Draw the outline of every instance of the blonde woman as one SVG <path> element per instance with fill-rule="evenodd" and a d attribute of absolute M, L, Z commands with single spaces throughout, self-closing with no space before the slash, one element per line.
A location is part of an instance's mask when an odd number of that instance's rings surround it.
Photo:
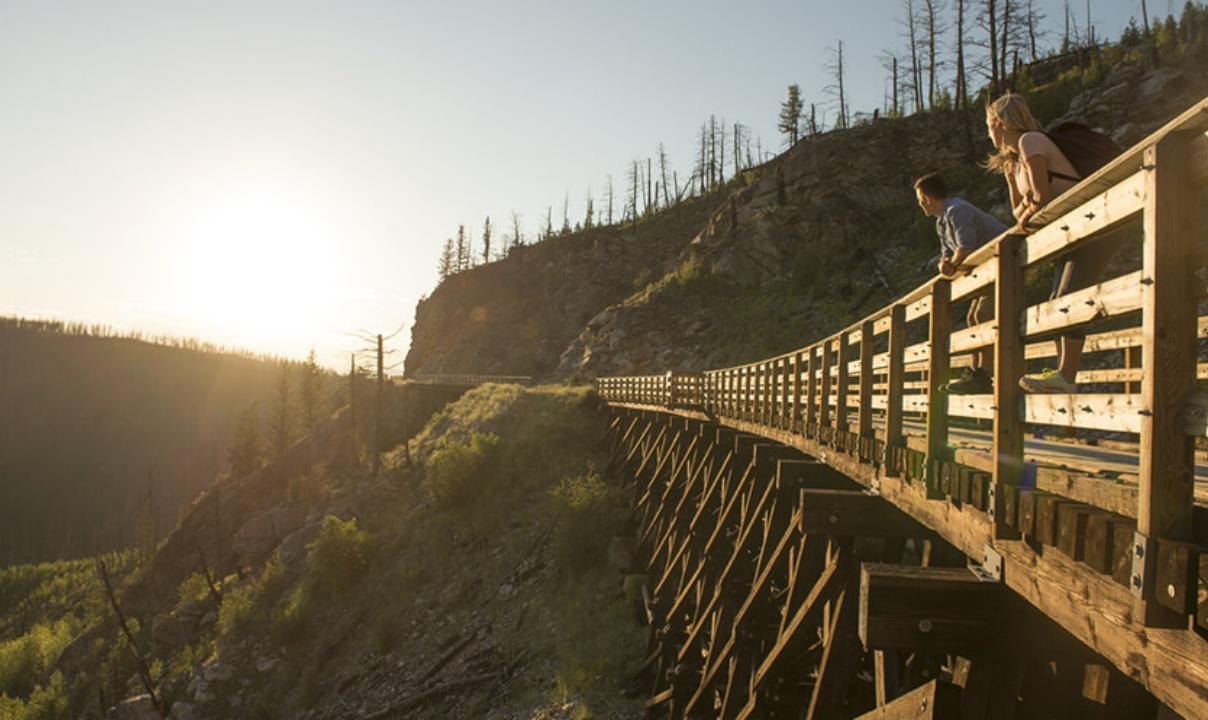
<path fill-rule="evenodd" d="M 1048 203 L 1083 179 L 1071 161 L 1042 129 L 1022 96 L 1011 93 L 1001 97 L 986 107 L 986 119 L 988 134 L 996 149 L 986 163 L 986 168 L 1003 174 L 1008 184 L 1013 214 L 1021 226 Z M 1101 281 L 1108 262 L 1119 245 L 1117 238 L 1097 241 L 1069 253 L 1059 268 L 1050 299 L 1097 284 Z M 1084 329 L 1067 330 L 1057 341 L 1058 368 L 1020 378 L 1019 385 L 1028 393 L 1074 393 L 1086 334 Z"/>

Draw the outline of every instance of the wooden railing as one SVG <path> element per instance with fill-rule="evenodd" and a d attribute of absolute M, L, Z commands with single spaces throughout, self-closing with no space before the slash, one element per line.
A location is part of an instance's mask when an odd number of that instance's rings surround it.
<path fill-rule="evenodd" d="M 850 454 L 885 475 L 924 484 L 930 497 L 943 499 L 963 483 L 966 498 L 975 478 L 984 489 L 974 506 L 988 513 L 995 539 L 1034 534 L 1035 477 L 1024 469 L 1024 436 L 1029 424 L 1128 434 L 1137 440 L 1137 483 L 1123 510 L 1117 499 L 1107 509 L 1135 518 L 1134 531 L 1114 549 L 1130 569 L 1123 577 L 1136 599 L 1136 618 L 1148 625 L 1176 625 L 1195 611 L 1195 577 L 1208 562 L 1193 543 L 1194 439 L 1206 436 L 1208 402 L 1198 382 L 1208 376 L 1200 348 L 1208 334 L 1208 317 L 1197 314 L 1203 297 L 1200 195 L 1208 177 L 1208 98 L 1051 203 L 1021 232 L 1017 227 L 971 255 L 956 278 L 938 277 L 837 333 L 780 356 L 706 372 L 599 378 L 597 391 L 610 403 L 696 409 L 710 417 L 791 434 Z M 1092 287 L 1029 306 L 1025 300 L 1025 274 L 1058 264 L 1070 252 L 1123 232 L 1128 250 L 1120 252 L 1113 267 L 1129 267 Z M 1032 364 L 1055 357 L 1054 335 L 1091 324 L 1098 331 L 1087 338 L 1079 383 L 1094 386 L 1073 394 L 1025 395 L 1016 382 Z M 957 464 L 949 442 L 950 418 L 990 421 L 991 454 L 981 472 Z M 989 348 L 997 381 L 991 394 L 950 396 L 941 390 L 953 368 L 968 364 L 971 353 Z M 996 318 L 972 327 L 954 328 L 955 306 L 984 292 L 990 296 Z M 922 430 L 918 442 L 908 443 L 908 426 Z M 1076 499 L 1103 508 L 1096 496 Z"/>

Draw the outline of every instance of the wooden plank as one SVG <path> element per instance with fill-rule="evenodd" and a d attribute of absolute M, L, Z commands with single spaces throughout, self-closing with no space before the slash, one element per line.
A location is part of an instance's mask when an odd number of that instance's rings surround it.
<path fill-rule="evenodd" d="M 1197 594 L 1199 589 L 1199 559 L 1205 549 L 1191 543 L 1167 540 L 1159 538 L 1157 544 L 1157 558 L 1154 580 L 1156 601 L 1181 616 L 1196 615 L 1198 602 Z"/>
<path fill-rule="evenodd" d="M 1129 544 L 1136 521 L 1122 516 L 1104 512 L 1088 514 L 1086 523 L 1083 561 L 1097 572 L 1109 575 L 1113 574 L 1117 565 L 1116 558 L 1120 556 L 1128 558 L 1131 566 L 1131 552 Z M 1122 548 L 1116 547 L 1116 537 L 1129 539 Z M 1117 532 L 1117 527 L 1123 527 L 1123 531 Z"/>
<path fill-rule="evenodd" d="M 1143 295 L 1142 272 L 1138 271 L 1109 280 L 1088 288 L 1070 293 L 1028 308 L 1024 318 L 1024 335 L 1032 337 L 1087 323 L 1099 318 L 1112 317 L 1140 309 Z"/>
<path fill-rule="evenodd" d="M 956 720 L 961 717 L 960 710 L 960 690 L 957 686 L 934 679 L 883 706 L 859 716 L 858 720 Z"/>
<path fill-rule="evenodd" d="M 1085 201 L 1058 217 L 1050 217 L 1047 212 L 1041 215 L 1047 219 L 1046 224 L 1038 229 L 1028 238 L 1023 259 L 1027 265 L 1031 266 L 1058 253 L 1071 249 L 1085 242 L 1104 230 L 1114 226 L 1141 211 L 1145 203 L 1148 190 L 1144 171 L 1134 172 L 1120 182 L 1094 195 L 1088 196 Z"/>
<path fill-rule="evenodd" d="M 947 381 L 951 323 L 950 282 L 940 280 L 932 285 L 932 309 L 930 317 L 929 334 L 930 353 L 928 375 L 926 436 L 928 465 L 933 461 L 949 459 L 948 436 L 948 394 L 940 389 Z"/>
<path fill-rule="evenodd" d="M 997 618 L 1000 584 L 982 581 L 974 572 L 964 568 L 922 568 L 900 565 L 864 563 L 861 569 L 859 636 L 867 649 L 873 649 L 966 654 L 982 647 L 990 639 Z"/>
<path fill-rule="evenodd" d="M 1155 604 L 1153 577 L 1155 554 L 1151 543 L 1157 539 L 1186 541 L 1192 539 L 1192 515 L 1194 484 L 1194 444 L 1185 433 L 1185 402 L 1196 386 L 1195 373 L 1197 359 L 1195 285 L 1200 217 L 1198 189 L 1187 181 L 1185 136 L 1173 136 L 1144 149 L 1148 200 L 1144 213 L 1144 236 L 1141 265 L 1145 278 L 1142 318 L 1142 363 L 1145 370 L 1139 395 L 1148 412 L 1140 418 L 1141 451 L 1139 484 L 1138 543 L 1149 542 L 1148 552 L 1134 563 L 1134 576 L 1143 568 L 1143 582 L 1135 588 L 1136 610 L 1147 625 L 1175 626 L 1184 620 Z"/>

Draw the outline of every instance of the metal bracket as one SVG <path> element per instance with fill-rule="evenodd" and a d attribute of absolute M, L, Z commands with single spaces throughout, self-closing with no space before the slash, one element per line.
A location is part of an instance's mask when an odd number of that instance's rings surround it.
<path fill-rule="evenodd" d="M 1135 531 L 1132 547 L 1132 565 L 1129 584 L 1129 589 L 1136 598 L 1144 599 L 1146 588 L 1150 583 L 1148 577 L 1150 568 L 1154 567 L 1154 556 L 1156 552 L 1156 544 L 1154 540 L 1144 535 L 1140 531 Z"/>
<path fill-rule="evenodd" d="M 991 481 L 987 490 L 987 513 L 989 521 L 993 525 L 997 520 L 997 512 L 998 504 L 997 500 L 999 483 Z"/>
<path fill-rule="evenodd" d="M 981 565 L 977 565 L 970 563 L 969 569 L 975 573 L 979 579 L 985 582 L 1002 582 L 1003 576 L 1003 558 L 991 545 L 985 545 L 983 549 L 983 560 Z"/>

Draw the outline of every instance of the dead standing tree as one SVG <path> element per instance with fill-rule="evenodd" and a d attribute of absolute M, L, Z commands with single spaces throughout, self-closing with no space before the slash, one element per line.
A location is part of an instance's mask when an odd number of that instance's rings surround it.
<path fill-rule="evenodd" d="M 385 343 L 400 334 L 404 328 L 404 324 L 390 334 L 385 336 L 379 333 L 375 335 L 362 331 L 349 334 L 369 344 L 353 353 L 352 368 L 350 372 L 351 394 L 355 398 L 356 388 L 356 378 L 363 372 L 357 361 L 357 354 L 370 353 L 376 367 L 370 452 L 372 473 L 374 477 L 379 475 L 381 468 L 381 457 L 383 450 L 384 430 L 385 372 L 394 369 L 401 364 L 402 360 L 388 365 L 384 362 L 386 357 L 397 353 L 396 349 L 385 349 Z M 404 445 L 404 464 L 409 467 L 411 463 L 409 447 Z M 404 419 L 403 436 L 409 435 Z M 356 423 L 355 406 L 354 411 L 353 422 Z"/>
<path fill-rule="evenodd" d="M 114 612 L 120 628 L 127 639 L 129 652 L 136 663 L 139 678 L 151 701 L 152 705 L 159 716 L 164 719 L 167 715 L 158 694 L 150 670 L 145 658 L 139 650 L 137 641 L 117 600 L 104 560 L 99 557 L 96 561 L 96 568 L 104 587 L 107 599 Z"/>
<path fill-rule="evenodd" d="M 835 48 L 830 49 L 831 56 L 824 68 L 833 75 L 834 83 L 826 88 L 825 92 L 832 96 L 836 104 L 837 112 L 837 117 L 835 125 L 835 129 L 847 129 L 850 125 L 850 120 L 846 98 L 844 78 L 845 74 L 844 67 L 843 43 L 840 39 Z"/>

